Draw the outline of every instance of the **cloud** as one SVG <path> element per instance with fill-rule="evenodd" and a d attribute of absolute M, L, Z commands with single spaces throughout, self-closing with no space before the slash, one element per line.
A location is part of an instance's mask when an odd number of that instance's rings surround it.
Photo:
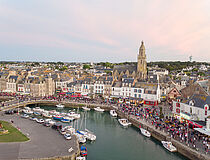
<path fill-rule="evenodd" d="M 208 9 L 209 5 L 206 1 L 186 0 L 167 1 L 163 0 L 143 1 L 145 0 L 134 0 L 130 1 L 124 0 L 109 1 L 101 0 L 92 0 L 87 2 L 82 0 L 75 1 L 67 0 L 60 1 L 52 0 L 47 0 L 44 2 L 37 0 L 34 4 L 19 2 L 20 4 L 3 3 L 0 7 L 0 44 L 15 46 L 15 45 L 30 46 L 33 53 L 33 47 L 48 47 L 48 54 L 56 48 L 58 49 L 73 50 L 84 57 L 90 55 L 96 60 L 101 59 L 110 59 L 109 56 L 120 61 L 135 61 L 141 40 L 144 40 L 147 48 L 149 60 L 163 59 L 167 56 L 170 61 L 170 57 L 176 55 L 178 60 L 183 60 L 184 56 L 186 60 L 189 55 L 193 55 L 198 60 L 202 60 L 199 55 L 206 56 L 205 60 L 210 60 L 210 48 L 208 48 L 210 32 L 210 12 Z"/>

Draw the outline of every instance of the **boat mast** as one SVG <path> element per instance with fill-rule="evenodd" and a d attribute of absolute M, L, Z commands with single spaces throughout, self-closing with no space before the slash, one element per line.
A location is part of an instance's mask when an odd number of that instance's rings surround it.
<path fill-rule="evenodd" d="M 86 113 L 87 113 L 86 111 L 84 115 L 85 117 L 85 131 L 86 129 Z"/>

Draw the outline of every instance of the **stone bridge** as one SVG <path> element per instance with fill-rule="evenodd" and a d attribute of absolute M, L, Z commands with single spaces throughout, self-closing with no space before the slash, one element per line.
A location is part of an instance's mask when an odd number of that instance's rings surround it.
<path fill-rule="evenodd" d="M 54 106 L 58 104 L 62 104 L 66 107 L 78 107 L 87 106 L 91 108 L 98 107 L 100 107 L 106 110 L 110 110 L 112 106 L 104 104 L 90 103 L 78 102 L 71 100 L 58 101 L 56 100 L 49 100 L 38 98 L 27 98 L 27 99 L 23 101 L 24 100 L 18 100 L 15 98 L 7 97 L 0 97 L 1 101 L 3 98 L 4 102 L 3 101 L 4 105 L 3 107 L 1 104 L 0 111 L 6 111 L 12 109 L 23 107 L 26 107 L 28 105 L 54 105 Z"/>

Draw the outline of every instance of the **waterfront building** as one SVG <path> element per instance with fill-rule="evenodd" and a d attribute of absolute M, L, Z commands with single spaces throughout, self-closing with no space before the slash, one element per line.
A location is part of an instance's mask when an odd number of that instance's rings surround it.
<path fill-rule="evenodd" d="M 103 78 L 99 78 L 95 81 L 94 86 L 94 93 L 98 95 L 103 95 L 104 93 L 104 84 L 105 86 L 104 82 L 104 78 L 102 77 Z"/>
<path fill-rule="evenodd" d="M 6 85 L 7 82 L 6 79 L 7 75 L 3 72 L 0 72 L 0 91 L 5 91 L 7 87 L 7 83 Z"/>
<path fill-rule="evenodd" d="M 89 95 L 90 96 L 94 94 L 94 86 L 95 78 L 93 78 L 87 77 L 89 78 L 85 78 L 85 79 L 80 82 L 82 82 L 81 85 L 82 85 L 81 88 L 81 94 L 84 95 Z"/>
<path fill-rule="evenodd" d="M 17 88 L 18 76 L 10 75 L 7 80 L 6 85 L 6 91 L 9 92 L 13 92 L 13 93 L 17 91 Z"/>
<path fill-rule="evenodd" d="M 113 82 L 113 77 L 109 76 L 106 76 L 104 79 L 104 90 L 103 94 L 104 98 L 109 98 L 111 95 L 112 91 L 112 87 L 114 80 Z"/>
<path fill-rule="evenodd" d="M 172 111 L 174 115 L 181 119 L 181 118 L 189 120 L 193 120 L 206 121 L 206 119 L 210 114 L 210 96 L 208 96 L 195 94 L 189 98 L 185 103 L 183 102 L 177 101 L 173 101 L 173 109 Z"/>
<path fill-rule="evenodd" d="M 122 87 L 121 85 L 122 89 L 122 94 L 121 92 L 122 97 L 127 98 L 132 97 L 132 93 L 131 89 L 134 85 L 135 84 L 135 80 L 132 78 L 123 78 L 122 81 Z"/>

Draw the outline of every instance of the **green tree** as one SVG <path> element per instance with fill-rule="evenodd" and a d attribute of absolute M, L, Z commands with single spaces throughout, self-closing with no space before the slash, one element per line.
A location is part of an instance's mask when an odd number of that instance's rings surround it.
<path fill-rule="evenodd" d="M 86 64 L 84 66 L 83 64 L 83 69 L 90 69 L 90 65 Z"/>

